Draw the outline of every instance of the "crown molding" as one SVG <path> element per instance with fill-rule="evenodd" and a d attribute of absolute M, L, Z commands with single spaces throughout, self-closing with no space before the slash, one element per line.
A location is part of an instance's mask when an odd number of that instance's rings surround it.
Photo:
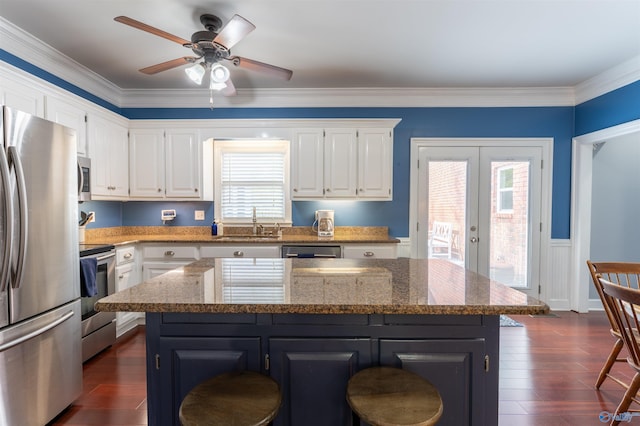
<path fill-rule="evenodd" d="M 551 87 L 549 88 L 365 88 L 285 89 L 238 89 L 237 96 L 228 98 L 214 95 L 213 108 L 241 108 L 352 107 L 524 107 L 547 106 L 574 106 L 574 93 L 571 87 Z M 166 108 L 209 108 L 210 95 L 208 89 L 170 90 L 126 90 L 122 90 L 123 108 L 144 108 L 153 105 L 161 105 Z"/>
<path fill-rule="evenodd" d="M 575 104 L 577 105 L 640 80 L 640 55 L 587 80 L 575 86 Z"/>
<path fill-rule="evenodd" d="M 477 88 L 365 88 L 239 89 L 237 97 L 214 97 L 214 107 L 221 108 L 342 107 L 525 107 L 548 106 L 573 106 L 634 82 L 640 80 L 640 55 L 574 87 Z M 122 89 L 86 67 L 74 61 L 0 16 L 0 48 L 41 69 L 101 99 L 121 108 L 152 108 L 160 105 L 164 108 L 209 108 L 209 97 L 208 89 L 168 90 Z"/>
<path fill-rule="evenodd" d="M 122 103 L 120 88 L 86 67 L 74 61 L 59 51 L 46 44 L 0 16 L 0 48 L 39 68 L 112 104 L 118 106 Z"/>

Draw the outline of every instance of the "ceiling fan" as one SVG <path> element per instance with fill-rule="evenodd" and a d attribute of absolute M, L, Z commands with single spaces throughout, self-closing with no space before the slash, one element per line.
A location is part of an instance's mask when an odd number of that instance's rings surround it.
<path fill-rule="evenodd" d="M 202 14 L 200 20 L 206 30 L 195 32 L 191 37 L 191 42 L 126 16 L 119 16 L 113 19 L 119 22 L 177 43 L 192 50 L 196 56 L 187 56 L 175 59 L 140 69 L 140 72 L 151 75 L 187 64 L 193 64 L 184 70 L 194 82 L 200 85 L 206 71 L 210 71 L 210 89 L 219 91 L 226 96 L 232 96 L 236 94 L 235 88 L 230 78 L 229 70 L 220 63 L 225 60 L 237 67 L 268 74 L 288 80 L 291 78 L 293 72 L 287 69 L 243 57 L 231 55 L 230 49 L 257 27 L 241 16 L 236 14 L 223 27 L 221 19 L 214 15 L 208 14 Z"/>

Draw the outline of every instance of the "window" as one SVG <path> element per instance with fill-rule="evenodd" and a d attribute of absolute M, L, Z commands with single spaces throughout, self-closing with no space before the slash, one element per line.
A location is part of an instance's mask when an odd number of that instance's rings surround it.
<path fill-rule="evenodd" d="M 506 213 L 508 214 L 513 213 L 513 174 L 514 170 L 513 167 L 504 167 L 497 170 L 498 176 L 497 206 L 497 213 Z"/>
<path fill-rule="evenodd" d="M 258 221 L 285 224 L 291 224 L 291 204 L 289 194 L 289 141 L 253 140 L 235 140 L 233 141 L 214 141 L 215 193 L 215 218 L 226 224 L 245 224 L 251 222 L 254 207 Z"/>

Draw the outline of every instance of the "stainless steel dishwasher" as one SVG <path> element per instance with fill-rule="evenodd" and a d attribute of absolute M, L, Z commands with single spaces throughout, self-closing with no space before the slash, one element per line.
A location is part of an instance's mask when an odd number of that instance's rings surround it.
<path fill-rule="evenodd" d="M 341 246 L 327 245 L 318 246 L 310 245 L 282 245 L 282 258 L 337 258 L 343 257 L 342 256 Z"/>

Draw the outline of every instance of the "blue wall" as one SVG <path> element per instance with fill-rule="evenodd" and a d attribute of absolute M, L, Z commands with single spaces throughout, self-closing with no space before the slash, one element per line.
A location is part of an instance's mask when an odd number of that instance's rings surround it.
<path fill-rule="evenodd" d="M 580 104 L 575 107 L 576 136 L 585 134 L 635 120 L 640 119 L 640 80 L 633 83 Z"/>
<path fill-rule="evenodd" d="M 402 118 L 395 130 L 394 145 L 394 199 L 389 202 L 295 202 L 293 206 L 294 225 L 311 225 L 314 210 L 320 208 L 335 208 L 337 225 L 388 225 L 393 236 L 408 237 L 410 137 L 554 137 L 554 157 L 551 238 L 562 239 L 569 238 L 570 216 L 571 137 L 640 118 L 640 81 L 639 81 L 574 107 L 484 108 L 262 108 L 196 109 L 192 108 L 170 109 L 155 108 L 133 109 L 121 109 L 5 51 L 0 49 L 0 59 L 130 119 L 195 119 L 218 118 Z M 179 214 L 173 225 L 198 225 L 209 224 L 213 213 L 213 203 L 105 202 L 89 202 L 79 207 L 85 211 L 97 211 L 97 222 L 89 226 L 151 225 L 160 224 L 159 211 L 164 208 L 175 208 Z M 192 220 L 195 209 L 206 211 L 206 222 Z"/>
<path fill-rule="evenodd" d="M 394 132 L 394 177 L 393 202 L 351 202 L 345 201 L 295 202 L 293 206 L 293 225 L 312 225 L 314 210 L 321 208 L 330 208 L 336 210 L 336 226 L 357 225 L 388 226 L 392 235 L 399 237 L 409 236 L 409 224 L 410 138 L 416 137 L 554 137 L 552 238 L 568 238 L 569 234 L 571 139 L 573 135 L 573 107 L 530 107 L 526 108 L 326 108 L 196 109 L 123 109 L 122 113 L 131 119 L 282 118 L 402 118 Z M 152 216 L 159 208 L 149 203 L 147 209 L 143 207 L 135 210 L 139 216 Z M 123 212 L 123 223 L 127 224 L 127 214 Z M 125 204 L 123 208 L 125 212 L 130 208 Z"/>

